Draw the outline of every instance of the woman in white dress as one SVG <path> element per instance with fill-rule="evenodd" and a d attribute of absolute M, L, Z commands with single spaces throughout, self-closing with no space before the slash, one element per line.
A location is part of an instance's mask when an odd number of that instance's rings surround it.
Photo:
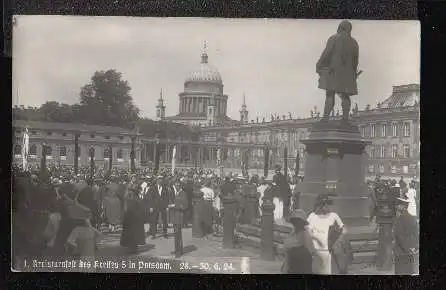
<path fill-rule="evenodd" d="M 409 184 L 409 188 L 407 192 L 406 193 L 407 198 L 409 202 L 408 209 L 408 213 L 413 216 L 417 216 L 417 212 L 416 197 L 416 191 L 413 184 L 411 184 L 413 183 Z"/>
<path fill-rule="evenodd" d="M 346 230 L 340 217 L 335 213 L 331 211 L 331 207 L 334 201 L 327 195 L 321 195 L 317 198 L 314 211 L 308 216 L 307 220 L 309 224 L 309 228 L 313 238 L 313 243 L 316 250 L 316 254 L 313 260 L 313 274 L 324 274 L 328 275 L 332 274 L 332 256 L 329 247 L 329 233 L 330 227 L 337 225 L 344 235 Z"/>

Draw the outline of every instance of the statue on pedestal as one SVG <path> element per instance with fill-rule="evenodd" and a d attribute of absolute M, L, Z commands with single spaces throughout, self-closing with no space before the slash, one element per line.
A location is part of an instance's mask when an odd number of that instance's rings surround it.
<path fill-rule="evenodd" d="M 350 97 L 358 94 L 356 78 L 363 72 L 358 70 L 358 65 L 359 47 L 357 41 L 351 35 L 352 25 L 349 21 L 345 20 L 340 23 L 336 34 L 332 35 L 328 40 L 325 48 L 316 65 L 316 72 L 320 75 L 318 88 L 326 90 L 326 99 L 322 121 L 328 121 L 330 114 L 334 108 L 335 100 L 335 94 L 339 95 L 342 101 L 342 120 L 344 124 L 348 123 L 348 119 L 351 105 Z"/>

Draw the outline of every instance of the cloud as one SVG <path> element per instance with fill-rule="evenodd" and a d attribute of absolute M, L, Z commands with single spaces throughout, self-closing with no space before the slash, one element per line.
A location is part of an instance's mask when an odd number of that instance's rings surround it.
<path fill-rule="evenodd" d="M 244 92 L 251 118 L 266 116 L 267 120 L 272 113 L 308 116 L 311 108 L 316 105 L 321 109 L 324 101 L 324 92 L 317 89 L 317 76 L 315 72 L 315 64 L 329 36 L 336 31 L 339 20 L 281 20 L 247 19 L 149 18 L 115 17 L 19 16 L 13 35 L 13 58 L 14 88 L 13 103 L 37 106 L 48 100 L 54 100 L 69 103 L 77 102 L 80 87 L 88 82 L 95 71 L 113 68 L 121 72 L 132 88 L 132 97 L 144 116 L 154 117 L 156 100 L 162 87 L 167 106 L 166 115 L 175 115 L 178 111 L 178 95 L 183 89 L 183 82 L 188 73 L 199 65 L 204 40 L 208 41 L 209 62 L 219 70 L 223 78 L 225 93 L 229 95 L 228 116 L 237 119 Z M 393 85 L 419 82 L 420 34 L 420 23 L 413 21 L 353 21 L 353 34 L 360 46 L 360 67 L 364 72 L 358 82 L 360 94 L 353 99 L 361 108 L 368 104 L 375 104 L 389 96 Z"/>

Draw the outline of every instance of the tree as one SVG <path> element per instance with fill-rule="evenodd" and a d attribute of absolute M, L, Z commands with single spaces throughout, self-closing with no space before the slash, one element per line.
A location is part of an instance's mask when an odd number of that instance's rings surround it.
<path fill-rule="evenodd" d="M 80 97 L 80 105 L 73 109 L 77 116 L 87 123 L 94 124 L 99 124 L 113 126 L 118 126 L 130 128 L 134 127 L 139 118 L 139 109 L 133 104 L 133 100 L 130 94 L 131 89 L 127 81 L 122 79 L 122 74 L 114 70 L 108 70 L 106 71 L 97 71 L 92 77 L 90 83 L 81 88 Z"/>
<path fill-rule="evenodd" d="M 73 113 L 72 106 L 66 104 L 60 103 L 53 101 L 48 101 L 39 107 L 39 111 L 43 118 L 43 120 L 51 122 L 77 122 Z"/>

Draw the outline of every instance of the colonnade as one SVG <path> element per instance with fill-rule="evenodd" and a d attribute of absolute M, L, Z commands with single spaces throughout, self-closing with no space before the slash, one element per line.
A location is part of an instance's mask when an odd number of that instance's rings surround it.
<path fill-rule="evenodd" d="M 203 114 L 207 114 L 207 108 L 211 103 L 212 99 L 208 96 L 201 97 L 189 96 L 185 96 L 180 99 L 180 103 L 179 108 L 180 113 L 188 113 Z M 227 100 L 223 97 L 215 97 L 215 105 L 216 109 L 215 111 L 217 116 L 225 116 L 227 112 Z"/>

